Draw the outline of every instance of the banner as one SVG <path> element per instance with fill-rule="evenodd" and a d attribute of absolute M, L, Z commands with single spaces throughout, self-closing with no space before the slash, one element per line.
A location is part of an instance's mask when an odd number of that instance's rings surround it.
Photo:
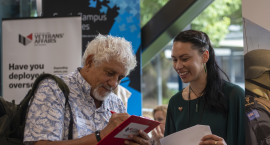
<path fill-rule="evenodd" d="M 122 80 L 121 85 L 128 89 L 132 94 L 128 101 L 128 113 L 134 115 L 141 115 L 142 113 L 141 83 L 141 55 L 140 46 L 141 42 L 140 25 L 140 0 L 42 0 L 42 16 L 50 17 L 55 16 L 81 16 L 82 20 L 82 51 L 84 52 L 87 44 L 96 37 L 99 33 L 104 35 L 109 34 L 115 36 L 123 37 L 128 41 L 132 42 L 132 46 L 136 55 L 138 64 L 134 71 L 132 71 L 130 75 Z"/>
<path fill-rule="evenodd" d="M 244 52 L 246 53 L 249 51 L 257 49 L 270 49 L 270 43 L 269 39 L 270 35 L 270 21 L 268 18 L 268 14 L 270 13 L 269 4 L 270 6 L 270 1 L 268 0 L 262 0 L 258 1 L 254 0 L 242 0 L 242 9 L 243 21 L 244 31 L 243 29 L 244 35 Z"/>
<path fill-rule="evenodd" d="M 32 87 L 34 81 L 41 73 L 63 74 L 73 72 L 77 67 L 81 66 L 81 28 L 81 17 L 47 18 L 11 19 L 2 20 L 2 41 L 3 45 L 2 50 L 2 61 L 3 97 L 9 101 L 14 100 L 18 104 L 26 94 L 28 90 Z"/>

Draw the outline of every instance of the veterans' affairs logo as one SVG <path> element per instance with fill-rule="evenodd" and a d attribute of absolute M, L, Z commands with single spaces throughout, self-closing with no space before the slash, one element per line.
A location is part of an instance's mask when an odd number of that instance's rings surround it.
<path fill-rule="evenodd" d="M 32 42 L 34 46 L 46 46 L 48 44 L 52 44 L 57 43 L 58 38 L 59 39 L 62 39 L 64 37 L 64 33 L 59 33 L 43 32 L 34 32 L 36 33 L 32 33 L 27 36 L 23 36 L 22 34 L 19 34 L 19 43 L 23 44 L 25 46 Z"/>
<path fill-rule="evenodd" d="M 26 37 L 20 34 L 19 35 L 19 43 L 20 43 L 26 46 L 27 45 L 32 42 L 32 38 L 33 34 L 32 33 L 27 36 Z"/>

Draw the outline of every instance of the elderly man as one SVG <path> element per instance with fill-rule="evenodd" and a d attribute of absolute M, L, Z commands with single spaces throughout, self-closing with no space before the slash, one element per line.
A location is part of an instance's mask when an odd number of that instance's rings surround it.
<path fill-rule="evenodd" d="M 65 105 L 65 98 L 63 93 L 54 80 L 48 79 L 42 81 L 35 95 L 35 98 L 30 106 L 25 129 L 24 138 L 24 144 L 45 145 L 92 145 L 96 144 L 129 116 L 126 112 L 126 108 L 120 98 L 111 92 L 118 86 L 121 80 L 128 75 L 130 71 L 134 69 L 136 65 L 136 59 L 130 43 L 123 38 L 118 37 L 98 35 L 95 39 L 90 42 L 87 47 L 83 56 L 83 67 L 70 74 L 60 76 L 65 82 L 70 89 L 69 100 L 70 108 Z M 130 136 L 130 140 L 125 141 L 125 144 L 150 144 L 148 135 L 141 130 L 137 136 Z M 73 125 L 72 134 L 73 138 L 68 140 L 70 118 L 73 119 Z M 71 109 L 72 118 L 70 116 L 69 109 Z M 113 114 L 112 115 L 110 111 L 118 112 Z"/>

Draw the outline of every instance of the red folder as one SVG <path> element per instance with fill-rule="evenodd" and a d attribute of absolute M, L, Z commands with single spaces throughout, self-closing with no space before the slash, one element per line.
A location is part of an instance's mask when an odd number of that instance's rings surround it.
<path fill-rule="evenodd" d="M 144 130 L 144 132 L 148 133 L 160 124 L 159 122 L 146 118 L 138 116 L 132 115 L 130 117 L 123 122 L 110 133 L 101 140 L 97 145 L 111 145 L 109 144 L 116 145 L 124 145 L 124 141 L 129 139 L 128 136 L 129 134 L 137 135 L 139 130 Z"/>

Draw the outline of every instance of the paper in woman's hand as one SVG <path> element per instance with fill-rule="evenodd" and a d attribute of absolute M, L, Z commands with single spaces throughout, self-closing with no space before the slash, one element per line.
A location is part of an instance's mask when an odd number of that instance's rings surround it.
<path fill-rule="evenodd" d="M 160 140 L 161 144 L 162 145 L 198 145 L 203 137 L 206 135 L 212 134 L 210 128 L 210 126 L 206 125 L 196 125 L 189 128 L 176 132 L 165 137 Z"/>

